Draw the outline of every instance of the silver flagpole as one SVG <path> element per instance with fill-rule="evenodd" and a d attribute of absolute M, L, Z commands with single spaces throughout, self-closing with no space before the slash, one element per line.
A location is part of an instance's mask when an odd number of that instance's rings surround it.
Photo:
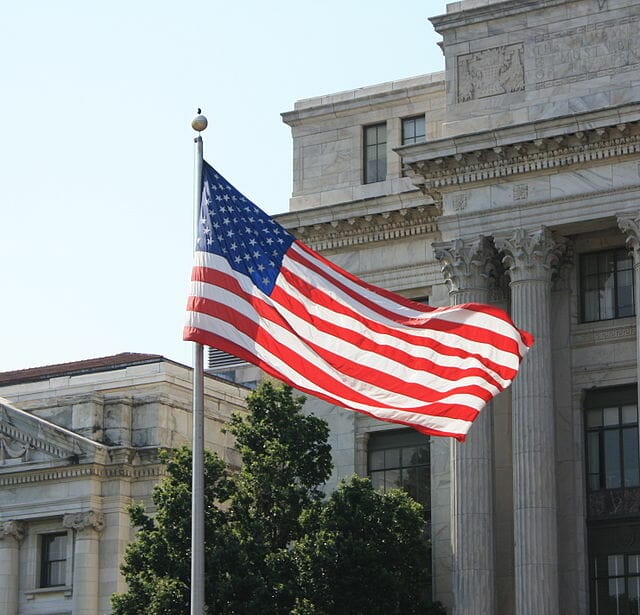
<path fill-rule="evenodd" d="M 193 402 L 192 461 L 192 526 L 191 549 L 191 615 L 204 615 L 205 601 L 205 570 L 204 555 L 205 551 L 204 494 L 204 379 L 203 344 L 194 343 L 193 350 Z M 203 156 L 203 144 L 202 137 L 199 133 L 195 139 L 194 202 L 194 233 L 197 238 L 202 190 Z M 198 114 L 192 122 L 192 128 L 200 133 L 207 127 L 207 120 L 198 108 Z"/>

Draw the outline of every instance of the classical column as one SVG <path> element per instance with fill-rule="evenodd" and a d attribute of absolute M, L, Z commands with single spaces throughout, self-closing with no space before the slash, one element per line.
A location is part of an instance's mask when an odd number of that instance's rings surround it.
<path fill-rule="evenodd" d="M 104 528 L 104 517 L 102 513 L 91 511 L 80 513 L 68 514 L 64 516 L 63 527 L 75 530 L 75 542 L 73 572 L 73 598 L 72 607 L 73 615 L 98 615 L 99 583 L 99 534 Z"/>
<path fill-rule="evenodd" d="M 532 333 L 535 338 L 535 344 L 526 357 L 512 386 L 514 514 L 515 571 L 516 615 L 557 615 L 559 611 L 555 429 L 550 311 L 552 273 L 564 245 L 560 240 L 556 240 L 547 228 L 543 227 L 533 232 L 517 229 L 511 237 L 495 238 L 496 247 L 504 252 L 503 262 L 508 269 L 512 298 L 512 316 L 517 326 Z"/>
<path fill-rule="evenodd" d="M 634 283 L 634 306 L 636 322 L 636 357 L 637 370 L 636 381 L 638 384 L 638 394 L 640 397 L 640 214 L 633 217 L 618 216 L 618 224 L 620 228 L 626 236 L 626 244 L 633 255 Z M 637 406 L 640 408 L 640 398 Z"/>
<path fill-rule="evenodd" d="M 20 543 L 26 534 L 23 522 L 13 521 L 4 521 L 0 526 L 0 613 L 8 615 L 17 615 L 18 610 L 19 586 L 19 555 Z"/>
<path fill-rule="evenodd" d="M 475 421 L 464 444 L 451 440 L 451 462 L 452 536 L 454 615 L 469 615 L 492 614 L 496 612 L 495 595 L 495 568 L 492 441 L 492 420 L 490 407 L 485 407 Z M 442 265 L 442 270 L 449 288 L 452 304 L 471 303 L 487 303 L 489 298 L 489 281 L 496 251 L 486 237 L 471 241 L 455 240 L 451 242 L 434 244 L 435 255 Z"/>

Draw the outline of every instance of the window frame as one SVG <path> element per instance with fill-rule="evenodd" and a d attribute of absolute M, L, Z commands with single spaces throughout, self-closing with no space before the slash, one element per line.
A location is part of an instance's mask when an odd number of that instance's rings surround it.
<path fill-rule="evenodd" d="M 633 268 L 633 258 L 624 246 L 617 246 L 601 250 L 585 252 L 579 255 L 579 291 L 580 323 L 593 323 L 631 317 L 635 316 L 636 311 L 635 300 L 635 278 Z M 612 254 L 613 264 L 613 269 L 611 273 L 613 280 L 613 289 L 612 316 L 602 314 L 603 308 L 602 299 L 599 299 L 597 307 L 597 317 L 587 318 L 587 299 L 586 294 L 589 290 L 587 282 L 588 278 L 602 278 L 607 275 L 606 271 L 586 274 L 586 259 L 608 254 Z M 621 314 L 622 307 L 619 300 L 620 284 L 620 274 L 624 272 L 630 272 L 631 278 L 631 312 L 627 314 Z M 622 271 L 618 271 L 618 265 L 624 254 L 624 260 L 630 260 L 630 267 Z M 599 292 L 602 296 L 603 289 L 599 286 Z"/>
<path fill-rule="evenodd" d="M 66 587 L 68 583 L 69 563 L 69 545 L 70 539 L 68 530 L 63 531 L 43 532 L 38 535 L 38 583 L 37 587 L 40 589 L 49 589 L 62 588 Z M 57 538 L 64 537 L 64 542 L 62 546 L 64 557 L 55 559 L 49 557 L 50 544 Z M 62 583 L 51 583 L 51 565 L 59 562 L 64 562 L 64 568 L 62 572 Z"/>
<path fill-rule="evenodd" d="M 401 142 L 402 146 L 423 143 L 426 141 L 426 119 L 424 114 L 418 115 L 402 118 L 401 123 Z M 412 137 L 406 137 L 406 124 L 413 121 L 414 133 Z M 422 123 L 422 133 L 417 135 L 416 136 L 415 123 L 419 119 Z"/>
<path fill-rule="evenodd" d="M 388 134 L 387 121 L 375 123 L 363 126 L 362 140 L 363 148 L 363 183 L 366 184 L 378 183 L 386 180 L 387 176 L 387 152 Z M 369 132 L 375 128 L 375 142 L 369 142 Z M 368 162 L 375 162 L 375 173 L 370 172 Z M 375 149 L 375 158 L 369 161 L 369 151 Z M 379 139 L 380 128 L 384 128 L 384 141 Z"/>
<path fill-rule="evenodd" d="M 637 386 L 633 384 L 616 387 L 608 387 L 590 390 L 586 392 L 584 403 L 585 472 L 587 493 L 619 489 L 640 487 L 640 423 L 638 409 Z M 607 486 L 608 476 L 606 446 L 607 434 L 618 432 L 617 442 L 618 446 L 617 462 L 619 470 L 619 485 Z M 631 430 L 635 430 L 635 436 L 632 440 L 635 444 L 636 453 L 635 466 L 630 468 L 625 454 L 626 450 L 624 433 Z M 605 423 L 604 410 L 611 410 L 615 408 L 618 412 L 618 422 Z M 623 408 L 635 407 L 635 422 L 624 422 Z M 595 447 L 591 446 L 592 434 L 597 435 L 597 465 L 592 458 L 591 452 Z M 601 419 L 600 424 L 589 424 L 589 415 L 601 412 Z M 634 484 L 626 484 L 631 471 L 638 475 Z M 597 477 L 597 487 L 593 485 L 592 477 Z"/>
<path fill-rule="evenodd" d="M 415 500 L 421 503 L 424 507 L 426 520 L 428 524 L 431 516 L 431 480 L 430 437 L 410 429 L 396 429 L 370 432 L 367 447 L 367 475 L 375 486 L 373 474 L 382 474 L 385 478 L 382 488 L 383 493 L 394 488 L 404 489 L 410 496 L 411 494 L 403 485 L 403 473 L 413 469 L 426 470 L 426 484 L 424 501 L 413 496 Z M 383 463 L 383 467 L 373 469 L 372 464 L 372 453 L 387 452 L 385 451 L 399 450 L 399 465 L 387 465 Z M 417 447 L 426 447 L 427 461 L 413 464 L 404 464 L 402 450 L 413 449 Z M 401 485 L 386 485 L 385 473 L 398 470 Z"/>

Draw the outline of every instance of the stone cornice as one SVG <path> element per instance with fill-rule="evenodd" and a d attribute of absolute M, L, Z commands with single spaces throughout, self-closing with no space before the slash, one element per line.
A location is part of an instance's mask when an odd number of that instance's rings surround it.
<path fill-rule="evenodd" d="M 487 21 L 519 14 L 540 8 L 540 0 L 506 0 L 502 2 L 496 2 L 472 8 L 464 8 L 460 11 L 453 12 L 429 18 L 434 27 L 437 32 L 442 33 L 449 29 L 462 27 Z M 561 4 L 565 4 L 574 0 L 544 0 L 545 8 Z"/>
<path fill-rule="evenodd" d="M 30 448 L 41 450 L 57 458 L 64 459 L 80 453 L 79 449 L 63 448 L 54 444 L 47 440 L 39 438 L 18 429 L 7 423 L 0 422 L 0 434 L 5 435 L 14 440 Z"/>
<path fill-rule="evenodd" d="M 297 226 L 287 224 L 285 220 L 280 220 L 289 231 L 315 250 L 326 250 L 335 249 L 387 240 L 435 233 L 437 229 L 433 205 L 420 205 L 412 207 L 406 207 L 367 214 L 353 215 L 305 224 L 301 216 Z"/>
<path fill-rule="evenodd" d="M 324 116 L 337 116 L 361 113 L 365 110 L 375 108 L 381 105 L 387 105 L 413 99 L 444 88 L 445 72 L 436 72 L 428 74 L 376 85 L 303 100 L 297 102 L 294 110 L 282 113 L 283 122 L 290 126 L 296 126 L 307 120 Z"/>
<path fill-rule="evenodd" d="M 564 131 L 517 141 L 497 142 L 489 146 L 481 146 L 474 150 L 462 151 L 452 151 L 450 146 L 447 153 L 421 156 L 416 152 L 403 147 L 400 153 L 411 170 L 414 183 L 437 202 L 441 202 L 441 191 L 466 185 L 534 172 L 542 172 L 587 163 L 596 163 L 610 159 L 640 153 L 640 111 L 636 120 L 625 122 L 616 122 L 610 125 L 571 131 Z M 491 141 L 496 141 L 492 135 Z"/>
<path fill-rule="evenodd" d="M 162 464 L 156 463 L 151 465 L 135 466 L 124 464 L 105 466 L 97 464 L 92 464 L 68 466 L 26 471 L 18 471 L 0 475 L 0 487 L 9 487 L 15 485 L 54 481 L 83 479 L 90 477 L 94 477 L 98 479 L 111 479 L 116 478 L 133 480 L 144 479 L 154 479 L 163 477 L 166 473 L 166 467 Z"/>

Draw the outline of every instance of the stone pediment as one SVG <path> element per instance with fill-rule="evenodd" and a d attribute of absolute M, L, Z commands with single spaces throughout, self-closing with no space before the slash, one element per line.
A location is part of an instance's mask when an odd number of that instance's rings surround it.
<path fill-rule="evenodd" d="M 5 399 L 0 398 L 0 472 L 9 470 L 14 472 L 18 467 L 26 469 L 42 465 L 46 466 L 76 464 L 80 462 L 86 463 L 102 456 L 104 447 L 88 439 L 15 407 Z"/>

